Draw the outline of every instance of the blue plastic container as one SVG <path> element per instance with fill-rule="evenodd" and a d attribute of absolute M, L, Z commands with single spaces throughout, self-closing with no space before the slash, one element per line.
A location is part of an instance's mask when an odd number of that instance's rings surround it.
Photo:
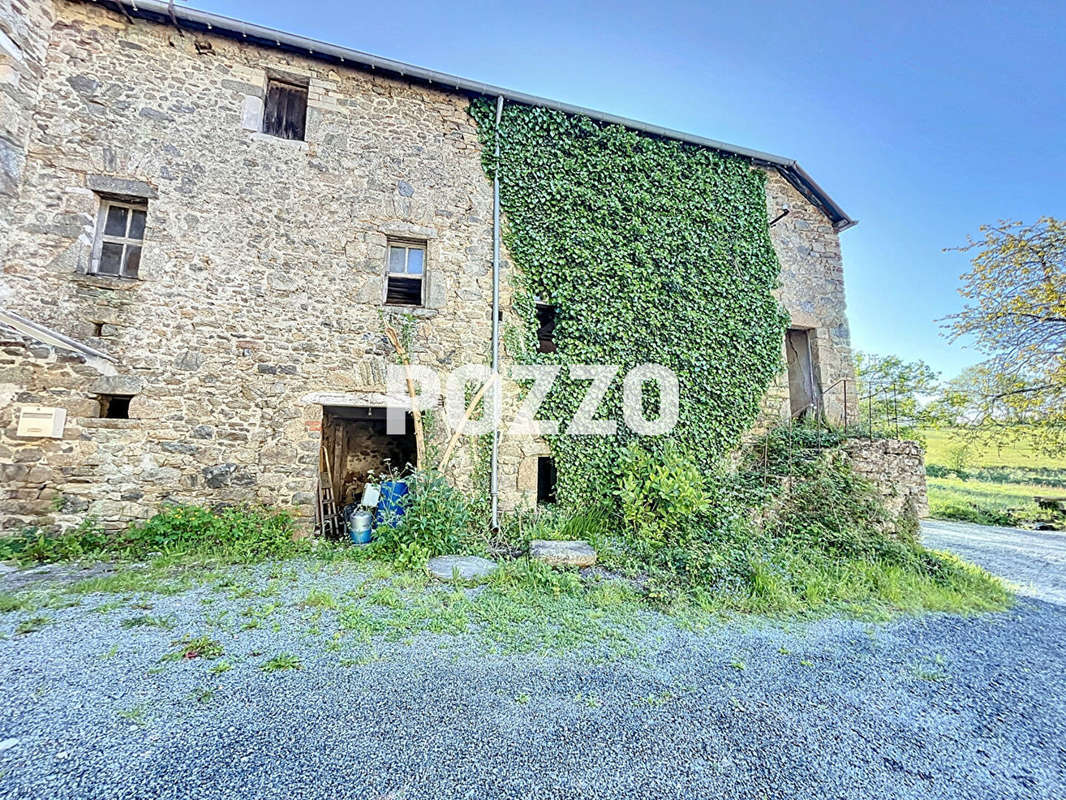
<path fill-rule="evenodd" d="M 367 510 L 359 510 L 350 516 L 349 525 L 349 535 L 353 544 L 368 544 L 371 540 L 371 534 L 372 516 Z"/>
<path fill-rule="evenodd" d="M 397 524 L 399 517 L 403 516 L 404 510 L 401 503 L 402 498 L 408 493 L 408 485 L 401 481 L 387 481 L 380 484 L 380 495 L 377 510 L 376 522 L 379 524 L 386 519 L 393 527 Z"/>

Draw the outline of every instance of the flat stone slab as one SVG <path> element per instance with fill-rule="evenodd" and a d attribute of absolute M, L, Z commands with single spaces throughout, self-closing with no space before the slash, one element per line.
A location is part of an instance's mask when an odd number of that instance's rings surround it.
<path fill-rule="evenodd" d="M 564 566 L 587 567 L 596 563 L 598 553 L 585 541 L 566 541 L 532 540 L 530 544 L 530 554 L 532 558 L 554 566 Z"/>
<path fill-rule="evenodd" d="M 475 556 L 448 555 L 436 557 L 429 560 L 427 564 L 427 572 L 440 580 L 449 582 L 455 579 L 469 581 L 487 577 L 497 570 L 497 564 L 492 560 Z"/>

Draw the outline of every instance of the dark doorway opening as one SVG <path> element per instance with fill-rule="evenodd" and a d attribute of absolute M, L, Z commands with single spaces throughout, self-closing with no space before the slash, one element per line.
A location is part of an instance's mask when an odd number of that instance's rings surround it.
<path fill-rule="evenodd" d="M 811 331 L 804 329 L 788 329 L 786 333 L 786 356 L 787 362 L 791 418 L 798 420 L 817 414 L 820 406 L 820 396 L 816 375 L 816 366 L 811 339 Z"/>
<path fill-rule="evenodd" d="M 557 473 L 554 458 L 542 456 L 537 459 L 537 505 L 552 504 L 556 502 L 556 493 Z"/>
<path fill-rule="evenodd" d="M 416 446 L 411 413 L 404 414 L 404 434 L 387 434 L 386 407 L 357 407 L 323 406 L 322 438 L 333 479 L 334 496 L 341 507 L 353 502 L 358 503 L 367 483 L 378 482 L 382 473 L 399 472 L 416 465 Z"/>

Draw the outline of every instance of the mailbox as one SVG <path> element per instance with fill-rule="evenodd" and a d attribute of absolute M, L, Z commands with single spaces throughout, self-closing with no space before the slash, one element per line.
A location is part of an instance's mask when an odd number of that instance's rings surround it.
<path fill-rule="evenodd" d="M 66 409 L 60 408 L 37 406 L 23 406 L 20 411 L 20 415 L 17 430 L 17 437 L 34 438 L 62 438 L 65 426 L 66 416 Z"/>

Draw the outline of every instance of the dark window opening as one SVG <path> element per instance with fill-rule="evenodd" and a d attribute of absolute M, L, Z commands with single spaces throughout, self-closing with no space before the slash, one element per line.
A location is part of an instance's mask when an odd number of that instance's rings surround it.
<path fill-rule="evenodd" d="M 305 132 L 308 91 L 307 87 L 272 79 L 268 83 L 263 120 L 263 133 L 290 140 L 304 140 Z"/>
<path fill-rule="evenodd" d="M 129 419 L 129 409 L 130 403 L 133 398 L 132 395 L 106 395 L 99 395 L 100 409 L 100 417 L 111 419 Z"/>
<path fill-rule="evenodd" d="M 557 474 L 554 459 L 550 457 L 537 457 L 537 505 L 552 504 L 556 502 L 556 490 Z"/>
<path fill-rule="evenodd" d="M 536 307 L 536 314 L 538 326 L 537 334 L 538 340 L 538 351 L 542 353 L 554 353 L 557 349 L 554 339 L 554 333 L 557 322 L 558 313 L 556 307 L 548 304 L 538 303 Z"/>

